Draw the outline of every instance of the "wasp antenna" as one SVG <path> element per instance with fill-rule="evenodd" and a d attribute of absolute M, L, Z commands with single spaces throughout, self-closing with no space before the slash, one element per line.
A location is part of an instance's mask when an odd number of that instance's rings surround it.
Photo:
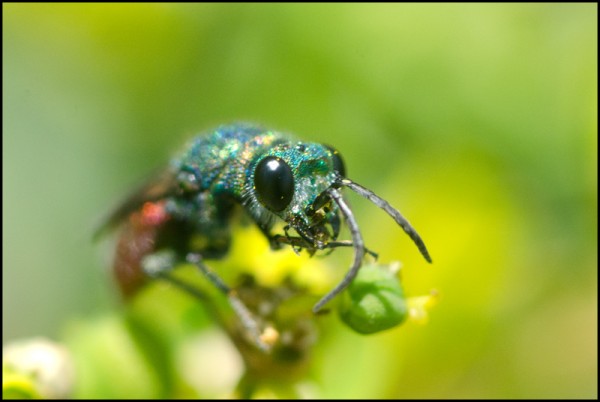
<path fill-rule="evenodd" d="M 313 308 L 313 312 L 317 313 L 323 306 L 325 304 L 342 291 L 351 283 L 356 276 L 360 268 L 365 251 L 364 243 L 357 223 L 350 208 L 346 203 L 337 189 L 333 188 L 328 188 L 327 192 L 339 207 L 348 225 L 352 238 L 352 242 L 354 250 L 354 259 L 351 267 L 345 276 L 339 284 L 322 298 Z"/>
<path fill-rule="evenodd" d="M 422 239 L 406 218 L 403 217 L 399 211 L 394 208 L 386 201 L 378 196 L 370 190 L 348 179 L 345 178 L 340 181 L 340 184 L 351 189 L 358 194 L 369 200 L 389 214 L 402 228 L 405 232 L 413 241 L 427 262 L 432 263 L 432 260 L 426 247 Z"/>

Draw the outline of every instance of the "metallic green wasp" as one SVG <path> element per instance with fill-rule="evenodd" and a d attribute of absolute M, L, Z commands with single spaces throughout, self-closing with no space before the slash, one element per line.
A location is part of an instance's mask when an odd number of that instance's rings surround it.
<path fill-rule="evenodd" d="M 207 135 L 196 137 L 180 156 L 173 160 L 169 168 L 136 191 L 112 213 L 101 230 L 124 224 L 117 246 L 113 269 L 124 295 L 133 294 L 149 276 L 163 279 L 185 289 L 186 285 L 170 275 L 170 268 L 183 261 L 196 265 L 229 300 L 231 305 L 253 338 L 259 339 L 260 331 L 250 312 L 227 284 L 205 264 L 205 260 L 221 258 L 227 254 L 231 238 L 231 222 L 236 209 L 242 209 L 265 235 L 273 249 L 290 246 L 297 250 L 306 250 L 310 253 L 342 247 L 353 247 L 354 257 L 346 276 L 312 307 L 315 313 L 352 282 L 361 266 L 365 253 L 373 253 L 367 249 L 352 210 L 343 198 L 341 191 L 345 187 L 366 198 L 388 213 L 411 238 L 427 261 L 431 259 L 423 241 L 406 219 L 387 202 L 369 190 L 347 178 L 344 163 L 338 151 L 328 145 L 298 141 L 285 134 L 249 124 L 236 124 L 219 127 Z M 337 240 L 343 220 L 351 233 L 351 240 Z M 284 221 L 283 233 L 272 233 L 276 221 Z M 169 250 L 168 258 L 154 258 L 164 250 Z M 257 347 L 268 348 L 258 339 Z"/>

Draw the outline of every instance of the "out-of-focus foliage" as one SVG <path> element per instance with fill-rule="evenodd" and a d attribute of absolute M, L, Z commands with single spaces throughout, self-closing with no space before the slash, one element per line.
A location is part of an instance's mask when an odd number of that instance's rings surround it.
<path fill-rule="evenodd" d="M 370 202 L 349 195 L 368 247 L 379 252 L 381 262 L 401 259 L 408 297 L 439 289 L 439 302 L 425 327 L 409 324 L 372 336 L 360 336 L 330 317 L 313 357 L 311 392 L 323 397 L 468 398 L 597 398 L 597 4 L 393 4 L 310 5 L 226 4 L 77 5 L 3 4 L 3 340 L 39 335 L 70 338 L 75 350 L 85 331 L 123 351 L 122 360 L 105 362 L 108 371 L 131 363 L 142 380 L 162 375 L 126 345 L 140 347 L 114 330 L 114 321 L 89 322 L 83 331 L 72 321 L 115 308 L 107 273 L 109 249 L 91 244 L 91 233 L 103 214 L 149 172 L 161 166 L 191 135 L 225 121 L 251 120 L 294 133 L 301 138 L 334 144 L 344 156 L 349 177 L 371 188 L 408 216 L 427 243 L 435 264 L 428 266 L 396 224 Z M 341 278 L 351 259 L 351 251 L 337 250 L 327 261 Z M 140 397 L 160 393 L 147 388 L 139 390 Z M 156 308 L 170 304 L 157 299 Z"/>
<path fill-rule="evenodd" d="M 7 345 L 3 346 L 3 376 L 2 392 L 3 398 L 10 399 L 65 399 L 72 395 L 75 379 L 75 368 L 72 357 L 67 349 L 61 345 L 43 338 L 32 338 L 12 342 Z"/>

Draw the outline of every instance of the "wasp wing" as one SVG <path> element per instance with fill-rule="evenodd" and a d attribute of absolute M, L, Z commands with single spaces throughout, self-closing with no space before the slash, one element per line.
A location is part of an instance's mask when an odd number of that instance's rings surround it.
<path fill-rule="evenodd" d="M 147 202 L 154 202 L 176 194 L 179 190 L 173 170 L 169 169 L 158 172 L 151 176 L 152 178 L 146 181 L 115 208 L 102 222 L 94 232 L 93 237 L 94 241 L 116 228 L 134 212 L 138 210 Z"/>

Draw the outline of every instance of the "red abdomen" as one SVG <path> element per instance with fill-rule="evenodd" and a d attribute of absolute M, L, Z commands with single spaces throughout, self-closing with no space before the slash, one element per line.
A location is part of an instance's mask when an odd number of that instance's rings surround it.
<path fill-rule="evenodd" d="M 127 298 L 136 293 L 145 282 L 147 277 L 141 266 L 141 262 L 144 257 L 156 251 L 158 237 L 164 225 L 170 218 L 165 209 L 165 201 L 145 202 L 140 209 L 129 216 L 128 221 L 124 226 L 117 245 L 113 267 L 113 271 L 123 297 Z"/>

